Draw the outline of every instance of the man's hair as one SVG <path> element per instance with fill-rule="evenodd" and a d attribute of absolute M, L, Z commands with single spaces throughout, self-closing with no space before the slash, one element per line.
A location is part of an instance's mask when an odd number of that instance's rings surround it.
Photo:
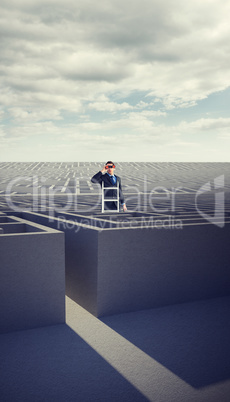
<path fill-rule="evenodd" d="M 109 164 L 113 164 L 113 165 L 115 164 L 111 161 L 107 161 L 106 165 Z"/>

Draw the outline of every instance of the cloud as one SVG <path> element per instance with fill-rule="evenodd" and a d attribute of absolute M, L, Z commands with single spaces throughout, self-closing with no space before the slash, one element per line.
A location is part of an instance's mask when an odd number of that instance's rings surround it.
<path fill-rule="evenodd" d="M 203 134 L 210 132 L 226 136 L 229 128 L 229 119 L 223 117 L 206 119 L 201 115 L 195 118 L 191 115 L 188 121 L 181 115 L 182 122 L 178 122 L 177 111 L 192 108 L 212 94 L 230 88 L 229 21 L 230 4 L 224 0 L 213 0 L 185 2 L 181 0 L 145 0 L 141 2 L 137 0 L 101 0 L 96 7 L 94 1 L 72 0 L 42 0 L 38 1 L 22 0 L 2 0 L 0 8 L 0 33 L 1 37 L 0 50 L 0 97 L 2 130 L 11 142 L 14 136 L 23 140 L 29 136 L 56 136 L 64 146 L 63 137 L 96 144 L 105 141 L 107 137 L 115 135 L 120 142 L 124 137 L 127 147 L 134 143 L 141 147 L 141 141 L 161 144 L 170 143 L 171 138 L 197 133 Z M 191 138 L 187 138 L 187 142 L 191 144 Z M 82 116 L 87 116 L 85 121 Z"/>
<path fill-rule="evenodd" d="M 2 138 L 6 136 L 6 135 L 1 127 L 0 128 L 0 137 Z"/>
<path fill-rule="evenodd" d="M 95 8 L 92 1 L 87 2 L 79 1 L 77 5 L 71 1 L 66 1 L 65 6 L 60 2 L 49 1 L 38 4 L 26 1 L 15 3 L 15 7 L 3 1 L 0 24 L 3 41 L 1 47 L 2 71 L 9 86 L 15 89 L 16 80 L 21 81 L 20 91 L 37 91 L 40 83 L 42 91 L 46 92 L 44 85 L 49 90 L 48 80 L 53 81 L 57 92 L 59 83 L 61 91 L 63 83 L 72 98 L 80 89 L 79 99 L 83 98 L 82 90 L 86 81 L 85 96 L 90 96 L 90 90 L 99 93 L 115 90 L 113 86 L 101 86 L 100 82 L 118 83 L 116 90 L 122 91 L 143 90 L 163 99 L 166 105 L 171 103 L 175 107 L 194 104 L 196 100 L 203 99 L 211 93 L 225 88 L 230 84 L 229 59 L 227 49 L 230 28 L 228 22 L 229 5 L 224 1 L 217 2 L 208 0 L 204 3 L 196 1 L 189 3 L 180 1 L 163 3 L 159 1 L 113 1 L 109 4 L 105 1 L 100 2 Z M 76 87 L 76 91 L 69 90 L 69 79 Z M 97 82 L 97 89 L 92 83 Z"/>
<path fill-rule="evenodd" d="M 99 111 L 105 111 L 113 113 L 119 111 L 123 111 L 133 109 L 133 106 L 126 102 L 119 103 L 117 102 L 111 101 L 108 97 L 104 95 L 99 95 L 101 96 L 98 96 L 97 100 L 93 102 L 89 102 L 88 107 L 90 109 L 96 110 Z"/>
<path fill-rule="evenodd" d="M 61 120 L 63 119 L 61 115 L 60 114 L 59 110 L 46 110 L 42 109 L 38 110 L 32 110 L 31 112 L 22 108 L 20 108 L 14 107 L 16 108 L 9 108 L 9 112 L 10 114 L 14 119 L 17 123 L 21 123 L 39 121 L 46 120 L 50 121 L 55 120 Z"/>
<path fill-rule="evenodd" d="M 111 159 L 120 160 L 135 161 L 153 160 L 157 161 L 182 160 L 198 161 L 204 159 L 204 149 L 201 145 L 197 134 L 198 126 L 202 127 L 202 123 L 197 121 L 190 124 L 168 126 L 164 124 L 159 124 L 140 114 L 135 116 L 131 113 L 122 119 L 112 120 L 105 122 L 92 122 L 65 124 L 61 126 L 49 121 L 42 121 L 36 124 L 29 121 L 25 124 L 6 129 L 2 127 L 0 131 L 0 151 L 2 161 L 8 153 L 8 160 L 29 160 L 47 161 L 102 160 L 107 159 L 108 155 L 112 155 Z M 224 158 L 220 141 L 216 147 L 213 142 L 205 144 L 205 159 L 209 160 L 210 156 L 216 161 L 225 159 L 228 154 L 227 147 Z M 219 131 L 219 138 L 223 138 L 226 144 L 230 137 L 223 130 Z M 211 127 L 215 127 L 214 121 Z M 209 134 L 208 130 L 204 131 Z"/>
<path fill-rule="evenodd" d="M 188 129 L 193 130 L 206 131 L 210 131 L 214 130 L 217 131 L 225 129 L 230 129 L 230 118 L 219 118 L 213 119 L 207 118 L 203 118 L 189 123 L 187 122 L 181 122 L 178 127 L 179 129 L 186 130 Z"/>
<path fill-rule="evenodd" d="M 74 81 L 102 81 L 115 82 L 120 81 L 132 73 L 130 65 L 125 65 L 126 59 L 123 55 L 115 54 L 112 52 L 95 51 L 94 49 L 89 49 L 85 51 L 79 51 L 66 56 L 64 60 L 56 61 L 54 68 L 58 74 Z"/>

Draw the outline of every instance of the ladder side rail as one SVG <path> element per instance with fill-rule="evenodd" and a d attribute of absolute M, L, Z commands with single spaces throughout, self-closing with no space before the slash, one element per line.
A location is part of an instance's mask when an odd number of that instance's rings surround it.
<path fill-rule="evenodd" d="M 104 183 L 102 180 L 102 213 L 104 213 Z"/>

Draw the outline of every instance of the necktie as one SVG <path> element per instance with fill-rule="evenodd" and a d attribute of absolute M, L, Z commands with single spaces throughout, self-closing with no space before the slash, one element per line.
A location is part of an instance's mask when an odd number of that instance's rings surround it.
<path fill-rule="evenodd" d="M 113 176 L 111 176 L 111 181 L 114 186 L 115 183 L 115 177 Z"/>

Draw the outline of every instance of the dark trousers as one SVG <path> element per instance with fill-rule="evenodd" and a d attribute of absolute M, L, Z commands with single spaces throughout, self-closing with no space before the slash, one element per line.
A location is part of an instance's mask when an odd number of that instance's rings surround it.
<path fill-rule="evenodd" d="M 105 202 L 104 205 L 104 209 L 107 210 L 117 210 L 117 202 Z"/>

